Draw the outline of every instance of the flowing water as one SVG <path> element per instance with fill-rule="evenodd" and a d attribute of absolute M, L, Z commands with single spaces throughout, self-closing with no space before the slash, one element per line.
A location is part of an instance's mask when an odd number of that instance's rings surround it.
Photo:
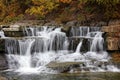
<path fill-rule="evenodd" d="M 26 37 L 22 37 L 24 38 L 20 40 L 12 39 L 7 39 L 6 42 L 5 47 L 6 45 L 6 51 L 8 52 L 7 57 L 9 69 L 11 71 L 18 72 L 22 74 L 29 74 L 34 73 L 38 74 L 43 73 L 59 73 L 59 71 L 48 68 L 47 65 L 48 64 L 51 62 L 59 62 L 57 63 L 64 62 L 81 62 L 85 65 L 79 65 L 79 69 L 81 69 L 81 72 L 86 72 L 86 68 L 88 72 L 119 72 L 120 70 L 116 67 L 110 63 L 110 57 L 106 51 L 105 52 L 104 44 L 104 40 L 102 37 L 103 32 L 101 32 L 99 27 L 72 27 L 70 31 L 69 36 L 66 36 L 66 33 L 61 31 L 61 28 L 43 26 L 43 27 L 36 28 L 38 27 L 33 27 L 25 28 L 24 32 L 26 35 Z M 78 36 L 82 38 L 82 39 L 79 40 L 78 46 L 76 46 L 76 50 L 74 51 L 73 49 L 72 51 L 69 49 L 71 41 L 70 42 L 69 37 L 76 37 Z M 82 45 L 83 47 L 83 43 L 84 39 L 89 39 L 90 46 L 86 45 L 87 46 L 91 49 L 86 52 L 82 52 L 81 49 Z M 71 74 L 72 69 L 72 67 L 69 71 L 70 71 Z"/>
<path fill-rule="evenodd" d="M 0 37 L 3 38 L 5 37 L 4 33 L 1 29 L 0 33 Z"/>

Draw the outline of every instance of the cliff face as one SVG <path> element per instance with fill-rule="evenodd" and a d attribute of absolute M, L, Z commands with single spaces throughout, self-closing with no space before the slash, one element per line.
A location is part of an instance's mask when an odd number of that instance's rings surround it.
<path fill-rule="evenodd" d="M 110 25 L 108 26 L 104 26 L 102 27 L 102 31 L 105 32 L 106 42 L 107 46 L 107 50 L 111 50 L 109 51 L 116 50 L 120 50 L 120 25 Z"/>
<path fill-rule="evenodd" d="M 111 21 L 108 26 L 104 26 L 102 27 L 102 31 L 106 33 L 104 35 L 106 46 L 106 47 L 109 53 L 111 53 L 112 61 L 117 65 L 118 65 L 119 68 L 120 66 L 120 21 L 118 20 L 113 20 L 115 21 Z"/>

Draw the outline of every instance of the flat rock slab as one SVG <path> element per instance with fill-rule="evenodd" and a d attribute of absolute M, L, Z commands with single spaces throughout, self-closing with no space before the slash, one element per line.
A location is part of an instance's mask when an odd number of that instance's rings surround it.
<path fill-rule="evenodd" d="M 14 27 L 16 28 L 3 28 L 3 31 L 19 31 L 19 27 Z"/>
<path fill-rule="evenodd" d="M 103 26 L 102 29 L 103 32 L 120 32 L 120 25 L 114 25 L 110 26 Z"/>
<path fill-rule="evenodd" d="M 48 66 L 46 67 L 53 69 L 54 70 L 58 70 L 56 71 L 63 72 L 71 70 L 70 69 L 70 67 L 76 67 L 80 65 L 81 64 L 83 64 L 83 62 L 51 62 L 45 66 Z"/>
<path fill-rule="evenodd" d="M 106 35 L 108 37 L 114 37 L 112 38 L 116 37 L 120 38 L 120 32 L 107 32 Z"/>
<path fill-rule="evenodd" d="M 50 68 L 62 67 L 71 66 L 83 64 L 83 62 L 51 62 L 46 66 Z"/>

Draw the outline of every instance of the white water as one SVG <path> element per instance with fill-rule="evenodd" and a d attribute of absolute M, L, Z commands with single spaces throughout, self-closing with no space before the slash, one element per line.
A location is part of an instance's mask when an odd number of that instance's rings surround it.
<path fill-rule="evenodd" d="M 90 51 L 96 52 L 99 51 L 103 51 L 104 38 L 103 40 L 102 36 L 102 32 L 96 32 L 96 34 L 94 38 L 93 39 L 90 49 Z M 97 49 L 98 49 L 98 50 L 97 51 Z"/>
<path fill-rule="evenodd" d="M 50 63 L 51 62 L 83 62 L 85 66 L 81 65 L 80 68 L 84 71 L 82 68 L 89 68 L 89 71 L 94 72 L 113 71 L 113 72 L 117 71 L 118 73 L 119 69 L 112 65 L 111 64 L 109 65 L 99 64 L 101 63 L 108 62 L 110 58 L 108 55 L 108 54 L 104 49 L 103 47 L 104 41 L 102 37 L 102 32 L 98 31 L 100 29 L 98 28 L 90 28 L 86 27 L 84 28 L 80 27 L 77 33 L 74 29 L 73 27 L 71 31 L 72 35 L 72 36 L 76 36 L 76 34 L 80 36 L 89 37 L 90 37 L 93 39 L 89 41 L 91 42 L 90 46 L 90 51 L 86 52 L 87 53 L 80 52 L 83 44 L 82 44 L 84 40 L 81 40 L 76 48 L 76 51 L 72 53 L 70 53 L 68 49 L 70 45 L 69 45 L 70 43 L 65 33 L 63 32 L 61 32 L 61 28 L 57 28 L 51 27 L 52 28 L 46 27 L 45 26 L 38 29 L 36 28 L 28 28 L 25 30 L 30 39 L 16 40 L 8 40 L 6 46 L 7 49 L 9 54 L 7 55 L 8 63 L 10 69 L 16 71 L 14 72 L 19 72 L 24 74 L 37 73 L 54 73 L 58 71 L 53 71 L 53 70 L 46 67 L 46 65 Z M 92 33 L 92 37 L 91 35 Z M 17 47 L 18 46 L 20 47 Z"/>
<path fill-rule="evenodd" d="M 1 29 L 0 33 L 0 37 L 3 38 L 5 37 L 4 33 Z"/>
<path fill-rule="evenodd" d="M 82 45 L 82 41 L 80 41 L 76 49 L 75 53 L 79 53 L 80 51 L 80 49 Z"/>

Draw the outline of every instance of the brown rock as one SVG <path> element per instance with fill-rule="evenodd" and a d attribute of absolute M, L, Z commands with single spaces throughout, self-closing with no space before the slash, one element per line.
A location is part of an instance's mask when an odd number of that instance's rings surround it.
<path fill-rule="evenodd" d="M 114 25 L 110 26 L 103 26 L 102 29 L 103 32 L 120 32 L 120 25 Z"/>
<path fill-rule="evenodd" d="M 107 50 L 119 50 L 120 46 L 119 43 L 120 39 L 115 37 L 113 38 L 114 37 L 109 37 L 106 39 L 107 45 Z"/>
<path fill-rule="evenodd" d="M 0 76 L 0 80 L 8 80 L 8 79 L 2 76 Z"/>
<path fill-rule="evenodd" d="M 106 33 L 106 36 L 109 37 L 120 37 L 120 32 L 110 32 Z"/>
<path fill-rule="evenodd" d="M 119 19 L 117 20 L 111 20 L 108 25 L 116 25 L 120 24 L 120 20 Z"/>

